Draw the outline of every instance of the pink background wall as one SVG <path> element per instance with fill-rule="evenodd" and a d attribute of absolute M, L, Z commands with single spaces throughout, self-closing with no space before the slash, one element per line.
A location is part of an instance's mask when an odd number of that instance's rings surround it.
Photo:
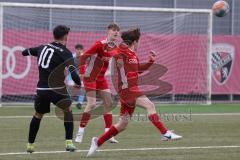
<path fill-rule="evenodd" d="M 203 35 L 167 35 L 143 34 L 138 51 L 139 57 L 142 62 L 146 62 L 148 57 L 147 52 L 152 49 L 158 52 L 157 63 L 161 64 L 167 67 L 168 71 L 161 79 L 168 82 L 173 85 L 173 89 L 172 93 L 178 94 L 181 93 L 207 93 L 207 77 L 205 76 L 207 72 L 207 38 Z M 15 56 L 9 57 L 9 51 L 19 46 L 26 48 L 50 42 L 52 39 L 51 33 L 44 31 L 29 31 L 5 30 L 3 39 L 5 48 L 3 52 L 3 75 L 12 72 L 18 75 L 22 73 L 26 69 L 27 63 L 27 58 L 22 56 L 20 51 L 14 51 Z M 233 62 L 230 73 L 224 84 L 217 83 L 215 79 L 212 79 L 212 94 L 240 94 L 240 41 L 240 36 L 216 36 L 212 39 L 214 44 L 220 43 L 224 43 L 234 46 L 234 54 Z M 31 67 L 26 76 L 16 79 L 11 75 L 3 79 L 3 95 L 10 95 L 34 94 L 38 78 L 36 58 L 32 56 L 31 61 Z M 104 38 L 104 33 L 76 32 L 70 32 L 68 47 L 73 52 L 75 43 L 82 43 L 86 49 L 98 39 Z M 6 62 L 8 57 L 11 58 L 8 69 Z M 15 64 L 13 57 L 16 59 Z M 13 68 L 13 64 L 17 65 Z"/>

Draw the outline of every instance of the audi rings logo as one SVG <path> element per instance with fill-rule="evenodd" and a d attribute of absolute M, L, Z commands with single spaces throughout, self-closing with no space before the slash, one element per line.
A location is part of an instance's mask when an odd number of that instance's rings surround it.
<path fill-rule="evenodd" d="M 3 46 L 3 51 L 5 51 L 7 52 L 5 65 L 6 69 L 6 73 L 3 73 L 2 75 L 3 79 L 7 79 L 7 78 L 11 77 L 15 79 L 21 79 L 25 77 L 29 72 L 31 65 L 31 57 L 29 56 L 27 56 L 27 64 L 25 70 L 19 73 L 15 73 L 16 67 L 16 61 L 15 52 L 18 51 L 23 51 L 25 48 L 21 46 L 16 46 L 12 48 L 6 47 L 8 46 Z"/>

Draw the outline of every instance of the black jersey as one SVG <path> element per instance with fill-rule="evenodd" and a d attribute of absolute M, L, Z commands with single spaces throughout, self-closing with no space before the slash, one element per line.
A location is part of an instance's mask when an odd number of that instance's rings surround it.
<path fill-rule="evenodd" d="M 44 88 L 48 89 L 60 88 L 65 86 L 64 82 L 65 78 L 65 74 L 64 74 L 66 67 L 70 70 L 72 77 L 72 78 L 76 84 L 81 85 L 80 80 L 78 74 L 77 76 L 76 68 L 74 65 L 74 60 L 72 54 L 65 46 L 60 43 L 53 42 L 45 45 L 41 45 L 37 47 L 26 49 L 21 53 L 25 56 L 31 55 L 37 57 L 38 68 L 39 72 L 39 80 L 37 86 L 38 89 L 42 89 Z"/>

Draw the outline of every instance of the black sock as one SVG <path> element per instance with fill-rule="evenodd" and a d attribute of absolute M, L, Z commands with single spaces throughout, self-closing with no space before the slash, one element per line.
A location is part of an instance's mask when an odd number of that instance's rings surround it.
<path fill-rule="evenodd" d="M 73 122 L 73 117 L 72 112 L 64 112 L 64 120 L 65 134 L 65 139 L 67 140 L 71 140 L 73 137 L 73 131 L 74 127 Z"/>
<path fill-rule="evenodd" d="M 34 143 L 35 141 L 36 136 L 38 132 L 41 120 L 42 119 L 39 119 L 34 116 L 33 117 L 30 123 L 29 133 L 28 142 L 30 143 Z"/>

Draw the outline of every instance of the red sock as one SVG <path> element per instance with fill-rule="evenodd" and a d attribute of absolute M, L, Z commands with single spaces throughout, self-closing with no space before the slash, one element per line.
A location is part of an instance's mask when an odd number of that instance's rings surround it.
<path fill-rule="evenodd" d="M 112 125 L 112 114 L 105 114 L 103 115 L 105 123 L 105 128 L 110 128 Z"/>
<path fill-rule="evenodd" d="M 98 139 L 97 144 L 99 146 L 101 146 L 104 142 L 108 140 L 112 137 L 118 134 L 118 130 L 113 126 L 111 126 L 109 130 L 106 132 Z"/>
<path fill-rule="evenodd" d="M 155 127 L 157 127 L 162 134 L 164 134 L 168 131 L 167 130 L 164 125 L 160 120 L 158 114 L 154 113 L 154 114 L 149 115 L 149 120 L 153 123 Z"/>
<path fill-rule="evenodd" d="M 82 116 L 80 122 L 80 127 L 84 128 L 84 126 L 85 128 L 91 116 L 89 113 L 85 112 L 82 114 Z"/>

